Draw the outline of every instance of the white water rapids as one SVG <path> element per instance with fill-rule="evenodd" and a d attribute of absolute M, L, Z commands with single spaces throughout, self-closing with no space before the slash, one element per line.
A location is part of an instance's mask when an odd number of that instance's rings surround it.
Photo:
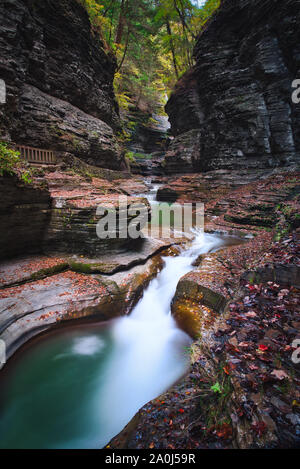
<path fill-rule="evenodd" d="M 176 324 L 170 312 L 170 307 L 179 279 L 193 268 L 192 263 L 201 254 L 216 250 L 227 243 L 221 236 L 195 232 L 195 239 L 176 257 L 164 257 L 164 267 L 157 277 L 151 281 L 143 296 L 129 316 L 117 319 L 106 325 L 98 324 L 74 326 L 54 332 L 28 349 L 13 368 L 0 406 L 3 410 L 0 422 L 0 448 L 100 448 L 106 445 L 112 437 L 119 433 L 141 407 L 168 389 L 188 371 L 189 355 L 185 349 L 192 341 Z"/>
<path fill-rule="evenodd" d="M 217 249 L 224 244 L 224 240 L 217 236 L 203 233 L 198 233 L 188 250 L 183 250 L 178 257 L 164 257 L 165 266 L 155 279 L 151 281 L 142 298 L 129 316 L 116 321 L 112 330 L 115 347 L 114 352 L 107 363 L 106 373 L 100 401 L 100 410 L 102 417 L 106 416 L 105 425 L 112 437 L 126 425 L 140 407 L 166 390 L 184 374 L 188 366 L 189 355 L 183 351 L 190 343 L 190 338 L 181 330 L 177 326 L 170 312 L 170 305 L 180 278 L 191 270 L 193 261 L 201 254 Z M 115 422 L 111 417 L 111 410 L 117 408 L 118 418 Z"/>

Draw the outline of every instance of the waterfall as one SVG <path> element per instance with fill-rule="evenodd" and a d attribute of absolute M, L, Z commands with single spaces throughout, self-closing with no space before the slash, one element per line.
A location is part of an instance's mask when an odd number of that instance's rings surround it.
<path fill-rule="evenodd" d="M 155 279 L 151 281 L 142 298 L 128 317 L 117 320 L 112 329 L 113 338 L 115 345 L 114 352 L 107 364 L 105 379 L 105 384 L 102 388 L 99 413 L 105 417 L 107 428 L 111 427 L 110 433 L 112 438 L 123 427 L 144 404 L 165 391 L 187 371 L 189 359 L 188 354 L 184 352 L 184 348 L 189 346 L 191 342 L 190 338 L 181 330 L 177 326 L 175 321 L 171 315 L 170 308 L 171 302 L 176 290 L 177 283 L 182 276 L 192 270 L 192 263 L 199 255 L 220 247 L 224 241 L 217 236 L 203 233 L 198 233 L 195 238 L 190 248 L 182 251 L 178 257 L 164 257 L 164 268 Z M 113 422 L 111 418 L 111 411 L 114 407 L 118 413 L 118 421 Z"/>
<path fill-rule="evenodd" d="M 58 330 L 29 348 L 12 370 L 1 405 L 3 410 L 0 425 L 0 448 L 101 448 L 120 432 L 142 406 L 168 389 L 188 371 L 189 355 L 185 349 L 192 341 L 176 324 L 170 312 L 170 305 L 180 278 L 192 269 L 192 263 L 199 255 L 220 248 L 225 240 L 216 235 L 197 233 L 194 239 L 177 257 L 164 257 L 164 267 L 157 277 L 151 281 L 143 296 L 129 316 L 120 318 L 106 324 L 81 325 Z"/>

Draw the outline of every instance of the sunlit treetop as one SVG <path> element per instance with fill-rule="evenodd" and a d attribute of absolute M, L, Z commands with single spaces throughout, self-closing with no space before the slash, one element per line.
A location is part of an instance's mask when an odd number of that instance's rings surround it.
<path fill-rule="evenodd" d="M 208 20 L 220 5 L 220 0 L 78 0 L 86 9 L 89 15 L 93 32 L 100 35 L 106 47 L 115 53 L 118 63 L 115 84 L 116 93 L 121 107 L 126 109 L 131 103 L 146 108 L 151 112 L 160 107 L 180 76 L 193 65 L 193 50 L 195 39 Z"/>

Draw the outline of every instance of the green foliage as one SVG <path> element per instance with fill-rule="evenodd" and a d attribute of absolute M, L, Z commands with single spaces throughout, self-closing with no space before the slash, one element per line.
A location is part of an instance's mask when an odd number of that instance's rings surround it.
<path fill-rule="evenodd" d="M 68 269 L 69 265 L 66 261 L 61 263 L 53 266 L 53 267 L 42 269 L 34 273 L 30 276 L 31 280 L 39 280 L 56 274 L 64 271 Z"/>
<path fill-rule="evenodd" d="M 125 154 L 125 158 L 130 162 L 135 162 L 135 160 L 134 153 L 132 152 L 128 152 Z"/>
<path fill-rule="evenodd" d="M 103 31 L 108 27 L 108 19 L 103 16 L 103 12 L 104 6 L 96 0 L 76 0 L 83 6 L 84 6 L 89 16 L 93 32 L 99 35 L 102 40 L 104 39 L 103 35 Z M 105 40 L 104 45 L 106 46 Z"/>
<path fill-rule="evenodd" d="M 219 382 L 217 382 L 210 388 L 213 392 L 217 393 L 222 394 L 221 386 L 220 386 Z"/>
<path fill-rule="evenodd" d="M 32 175 L 31 171 L 27 170 L 28 171 L 22 171 L 20 175 L 22 181 L 26 184 L 30 184 L 34 181 L 32 179 Z"/>
<path fill-rule="evenodd" d="M 224 372 L 224 363 L 220 363 L 219 368 L 214 378 L 216 380 L 212 386 L 212 376 L 207 375 L 207 383 L 205 382 L 201 383 L 197 406 L 200 417 L 204 421 L 207 428 L 208 429 L 212 427 L 216 428 L 225 424 L 230 424 L 231 421 L 229 411 L 229 403 L 232 396 L 232 392 L 233 390 L 230 376 Z"/>
<path fill-rule="evenodd" d="M 32 182 L 33 171 L 30 169 L 25 169 L 24 165 L 20 159 L 20 153 L 12 149 L 4 142 L 0 142 L 0 176 L 9 175 L 16 175 L 20 180 L 26 184 L 31 184 Z"/>
<path fill-rule="evenodd" d="M 192 53 L 196 37 L 219 6 L 221 0 L 208 0 L 200 7 L 196 6 L 194 0 L 78 0 L 86 9 L 89 15 L 93 31 L 99 33 L 107 48 L 111 50 L 117 56 L 118 68 L 115 78 L 115 91 L 121 110 L 128 111 L 132 105 L 139 107 L 150 113 L 162 112 L 168 95 L 173 88 L 179 76 L 193 65 Z"/>
<path fill-rule="evenodd" d="M 21 154 L 9 148 L 7 144 L 3 142 L 0 142 L 0 174 L 2 177 L 5 173 L 6 174 L 12 175 L 16 173 L 16 170 L 20 162 L 19 155 Z"/>

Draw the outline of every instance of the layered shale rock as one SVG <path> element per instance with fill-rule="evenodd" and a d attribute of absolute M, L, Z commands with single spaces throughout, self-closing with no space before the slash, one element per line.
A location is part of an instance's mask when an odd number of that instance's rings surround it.
<path fill-rule="evenodd" d="M 96 178 L 89 172 L 94 170 L 86 165 L 70 170 L 59 171 L 57 167 L 35 168 L 31 183 L 26 184 L 16 176 L 5 176 L 0 178 L 0 189 L 2 196 L 0 238 L 0 259 L 33 253 L 50 252 L 69 253 L 94 257 L 119 249 L 141 248 L 142 240 L 133 239 L 129 236 L 128 232 L 119 237 L 119 218 L 124 216 L 124 229 L 133 225 L 141 207 L 145 210 L 145 224 L 150 216 L 150 207 L 147 198 L 126 196 L 145 187 L 141 182 L 132 180 L 127 186 L 127 193 L 122 187 L 124 180 L 109 181 L 100 177 L 103 170 L 95 170 Z M 97 226 L 101 219 L 110 211 L 115 214 L 116 225 L 112 224 L 112 233 L 105 238 L 100 239 L 97 234 Z M 96 212 L 99 206 L 103 212 Z M 120 173 L 116 172 L 115 176 L 119 177 Z"/>
<path fill-rule="evenodd" d="M 218 259 L 216 254 L 211 254 L 204 259 L 196 270 L 189 273 L 182 277 L 179 282 L 172 303 L 171 311 L 179 326 L 193 338 L 197 338 L 203 329 L 209 325 L 214 321 L 216 316 L 220 315 L 224 311 L 228 297 L 228 293 L 226 289 L 222 284 L 228 273 L 221 263 Z"/>
<path fill-rule="evenodd" d="M 165 174 L 188 173 L 193 173 L 194 169 L 197 167 L 200 156 L 199 142 L 201 133 L 199 129 L 193 129 L 179 135 L 171 141 L 162 164 Z"/>
<path fill-rule="evenodd" d="M 127 116 L 127 132 L 130 137 L 127 146 L 128 150 L 133 153 L 133 159 L 129 160 L 131 172 L 135 174 L 140 174 L 144 176 L 153 175 L 160 175 L 164 174 L 162 163 L 166 147 L 169 141 L 168 131 L 169 127 L 167 116 L 155 115 L 141 111 L 135 108 Z"/>
<path fill-rule="evenodd" d="M 20 347 L 31 338 L 63 321 L 68 321 L 83 318 L 92 317 L 98 321 L 103 321 L 128 314 L 140 298 L 144 289 L 161 268 L 163 263 L 159 257 L 149 259 L 144 265 L 138 265 L 124 272 L 120 272 L 110 276 L 100 275 L 87 275 L 67 270 L 53 275 L 39 280 L 38 274 L 35 281 L 18 286 L 1 289 L 0 294 L 0 337 L 6 344 L 7 359 Z M 24 263 L 22 267 L 31 270 L 32 275 L 40 273 L 39 264 L 61 267 L 63 260 L 56 258 L 32 259 Z M 8 268 L 18 276 L 17 261 L 11 265 L 7 264 Z"/>
<path fill-rule="evenodd" d="M 51 209 L 51 198 L 49 193 L 43 186 L 26 186 L 15 177 L 0 177 L 1 208 L 0 213 L 1 218 L 0 239 L 0 258 L 9 257 L 26 253 L 35 253 L 41 250 L 46 229 L 50 221 Z"/>
<path fill-rule="evenodd" d="M 299 125 L 300 117 L 300 106 L 292 102 L 292 83 L 300 74 L 300 56 L 299 35 L 300 5 L 295 1 L 283 2 L 276 0 L 267 0 L 263 2 L 256 0 L 224 0 L 220 8 L 198 39 L 194 51 L 196 66 L 180 80 L 166 107 L 172 127 L 172 131 L 179 143 L 171 146 L 180 147 L 180 141 L 185 141 L 185 149 L 181 153 L 171 148 L 165 162 L 166 171 L 170 173 L 186 171 L 205 171 L 217 169 L 262 168 L 286 165 L 299 159 L 300 143 Z M 192 129 L 196 132 L 194 138 L 189 138 L 189 133 Z"/>
<path fill-rule="evenodd" d="M 116 64 L 115 59 L 104 50 L 104 45 L 97 35 L 93 35 L 88 17 L 84 9 L 74 0 L 66 0 L 58 2 L 51 0 L 36 2 L 32 0 L 4 0 L 0 6 L 0 54 L 1 58 L 0 71 L 0 78 L 6 82 L 7 102 L 0 107 L 0 136 L 7 140 L 36 147 L 60 151 L 67 151 L 95 165 L 113 169 L 120 169 L 123 164 L 123 158 L 114 133 L 119 127 L 118 107 L 115 100 L 113 89 L 113 80 Z"/>
<path fill-rule="evenodd" d="M 128 143 L 128 149 L 136 153 L 140 153 L 149 154 L 155 152 L 161 152 L 164 150 L 167 138 L 168 137 L 167 132 L 169 128 L 169 124 L 166 116 L 154 115 L 149 112 L 143 111 L 135 107 L 131 109 L 126 116 L 127 121 L 127 130 L 130 136 L 130 139 Z"/>

